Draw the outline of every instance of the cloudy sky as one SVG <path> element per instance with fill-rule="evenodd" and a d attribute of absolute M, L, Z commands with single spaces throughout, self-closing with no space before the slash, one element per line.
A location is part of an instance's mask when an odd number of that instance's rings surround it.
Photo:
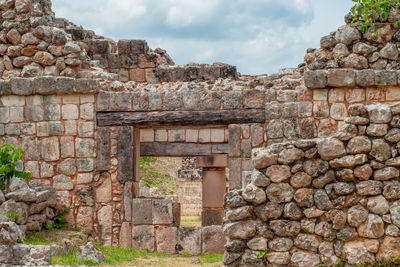
<path fill-rule="evenodd" d="M 352 4 L 352 0 L 53 0 L 53 8 L 58 17 L 64 17 L 85 28 L 95 30 L 98 34 L 118 40 L 123 39 L 143 39 L 147 40 L 151 48 L 160 47 L 167 50 L 169 54 L 177 64 L 184 64 L 192 62 L 203 63 L 221 62 L 236 65 L 242 74 L 272 74 L 284 67 L 295 67 L 302 62 L 306 49 L 310 47 L 319 47 L 320 38 L 344 24 L 343 17 L 349 10 Z"/>

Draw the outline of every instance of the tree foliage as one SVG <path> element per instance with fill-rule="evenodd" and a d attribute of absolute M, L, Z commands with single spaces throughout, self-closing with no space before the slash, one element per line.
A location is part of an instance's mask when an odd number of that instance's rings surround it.
<path fill-rule="evenodd" d="M 33 175 L 30 173 L 24 172 L 16 170 L 16 162 L 22 159 L 24 156 L 22 148 L 16 148 L 16 146 L 8 145 L 7 143 L 3 143 L 3 144 L 0 148 L 0 188 L 4 186 L 5 182 L 13 177 L 24 178 L 29 178 Z"/>
<path fill-rule="evenodd" d="M 373 27 L 375 22 L 383 22 L 388 18 L 390 13 L 393 8 L 398 8 L 400 4 L 400 0 L 352 0 L 355 4 L 351 10 L 354 17 L 352 23 L 359 22 L 362 31 L 367 31 L 368 29 Z M 395 27 L 400 27 L 400 19 L 396 19 L 398 20 L 394 22 Z"/>

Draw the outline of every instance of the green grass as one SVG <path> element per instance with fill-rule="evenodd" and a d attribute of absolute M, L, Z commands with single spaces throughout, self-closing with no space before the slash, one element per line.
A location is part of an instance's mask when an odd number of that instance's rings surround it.
<path fill-rule="evenodd" d="M 86 261 L 79 260 L 76 258 L 77 252 L 78 249 L 76 248 L 73 253 L 68 254 L 60 256 L 53 256 L 52 259 L 52 264 L 59 265 L 72 265 L 76 266 L 81 265 L 87 265 L 92 266 L 99 265 L 94 262 L 85 260 Z"/>
<path fill-rule="evenodd" d="M 150 188 L 153 187 L 157 188 L 163 195 L 172 195 L 177 194 L 179 186 L 177 180 L 172 176 L 168 172 L 169 170 L 166 164 L 166 159 L 150 157 L 140 157 L 140 178 L 143 182 L 145 186 Z"/>
<path fill-rule="evenodd" d="M 184 227 L 201 227 L 201 220 L 199 216 L 181 216 L 181 226 Z"/>
<path fill-rule="evenodd" d="M 157 252 L 153 253 L 148 253 L 144 251 L 135 251 L 131 249 L 127 248 L 115 247 L 105 247 L 101 245 L 97 244 L 96 245 L 102 252 L 107 260 L 102 264 L 107 265 L 115 266 L 127 262 L 134 264 L 139 259 L 158 258 L 183 257 L 192 257 L 192 255 L 187 253 L 180 255 L 174 255 L 166 253 Z M 75 249 L 73 253 L 65 255 L 53 257 L 52 260 L 52 264 L 57 265 L 68 265 L 73 266 L 86 265 L 93 266 L 98 265 L 93 262 L 89 261 L 80 261 L 76 259 L 77 249 Z M 202 263 L 216 263 L 222 261 L 223 255 L 221 254 L 208 254 L 199 256 Z"/>
<path fill-rule="evenodd" d="M 200 256 L 200 259 L 202 263 L 213 263 L 222 262 L 223 258 L 223 254 L 205 254 Z"/>
<path fill-rule="evenodd" d="M 30 245 L 51 245 L 51 242 L 45 238 L 44 234 L 42 232 L 39 232 L 35 233 L 30 236 L 25 240 L 24 241 L 25 244 Z"/>

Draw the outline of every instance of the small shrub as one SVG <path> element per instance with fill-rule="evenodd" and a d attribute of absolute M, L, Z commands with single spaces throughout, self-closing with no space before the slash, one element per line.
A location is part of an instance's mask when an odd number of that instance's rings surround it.
<path fill-rule="evenodd" d="M 19 218 L 19 214 L 14 212 L 6 214 L 1 212 L 0 211 L 0 215 L 2 215 L 8 217 L 9 220 L 13 222 L 14 222 Z"/>
<path fill-rule="evenodd" d="M 354 17 L 352 22 L 359 22 L 362 31 L 365 32 L 370 28 L 374 27 L 374 23 L 377 21 L 377 17 L 379 22 L 387 19 L 392 8 L 399 8 L 400 0 L 352 0 L 355 4 L 351 10 Z M 394 22 L 394 27 L 400 27 L 400 18 Z"/>
<path fill-rule="evenodd" d="M 60 211 L 58 211 L 56 217 L 54 217 L 52 225 L 51 223 L 45 222 L 42 227 L 45 230 L 50 230 L 57 229 L 61 230 L 66 228 L 68 225 L 68 223 L 66 221 L 66 215 L 68 214 L 69 210 L 69 208 L 65 207 L 64 210 Z"/>
<path fill-rule="evenodd" d="M 24 156 L 22 148 L 17 148 L 16 146 L 8 145 L 7 143 L 3 143 L 3 144 L 0 148 L 0 188 L 2 188 L 7 181 L 14 177 L 22 178 L 26 179 L 32 177 L 32 173 L 25 172 L 16 170 L 16 162 L 24 158 Z"/>

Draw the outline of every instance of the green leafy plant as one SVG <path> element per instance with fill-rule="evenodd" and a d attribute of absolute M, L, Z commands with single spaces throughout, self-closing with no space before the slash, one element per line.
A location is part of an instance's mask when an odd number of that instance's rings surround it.
<path fill-rule="evenodd" d="M 258 257 L 260 260 L 261 258 L 265 266 L 268 266 L 268 262 L 267 258 L 266 254 L 267 256 L 267 251 L 260 251 L 258 255 Z"/>
<path fill-rule="evenodd" d="M 362 31 L 365 32 L 369 29 L 373 27 L 375 22 L 379 21 L 383 21 L 388 18 L 390 11 L 394 8 L 399 8 L 400 0 L 352 0 L 355 4 L 351 10 L 354 17 L 351 23 L 358 22 Z M 400 19 L 393 23 L 396 27 L 400 27 Z"/>
<path fill-rule="evenodd" d="M 339 261 L 338 265 L 334 266 L 337 267 L 343 267 L 344 265 L 343 258 L 341 257 L 339 257 Z"/>
<path fill-rule="evenodd" d="M 30 173 L 16 170 L 16 162 L 24 158 L 24 156 L 22 148 L 17 148 L 16 146 L 8 145 L 7 143 L 3 143 L 3 144 L 0 148 L 0 187 L 3 187 L 6 181 L 7 181 L 14 177 L 22 178 L 26 179 L 32 177 L 32 174 Z"/>
<path fill-rule="evenodd" d="M 68 223 L 66 221 L 66 217 L 70 209 L 66 207 L 61 211 L 58 211 L 56 217 L 54 217 L 53 222 L 52 224 L 48 223 L 49 222 L 43 224 L 42 227 L 45 230 L 50 230 L 57 229 L 61 230 L 66 228 L 68 225 Z"/>
<path fill-rule="evenodd" d="M 391 260 L 394 264 L 395 263 L 399 261 L 399 256 L 397 254 L 396 252 Z"/>
<path fill-rule="evenodd" d="M 325 265 L 322 261 L 321 259 L 320 262 L 318 265 L 318 267 L 325 267 Z"/>
<path fill-rule="evenodd" d="M 0 211 L 0 215 L 2 215 L 8 217 L 9 220 L 13 222 L 14 222 L 19 218 L 19 214 L 14 212 L 6 214 L 1 212 Z"/>

